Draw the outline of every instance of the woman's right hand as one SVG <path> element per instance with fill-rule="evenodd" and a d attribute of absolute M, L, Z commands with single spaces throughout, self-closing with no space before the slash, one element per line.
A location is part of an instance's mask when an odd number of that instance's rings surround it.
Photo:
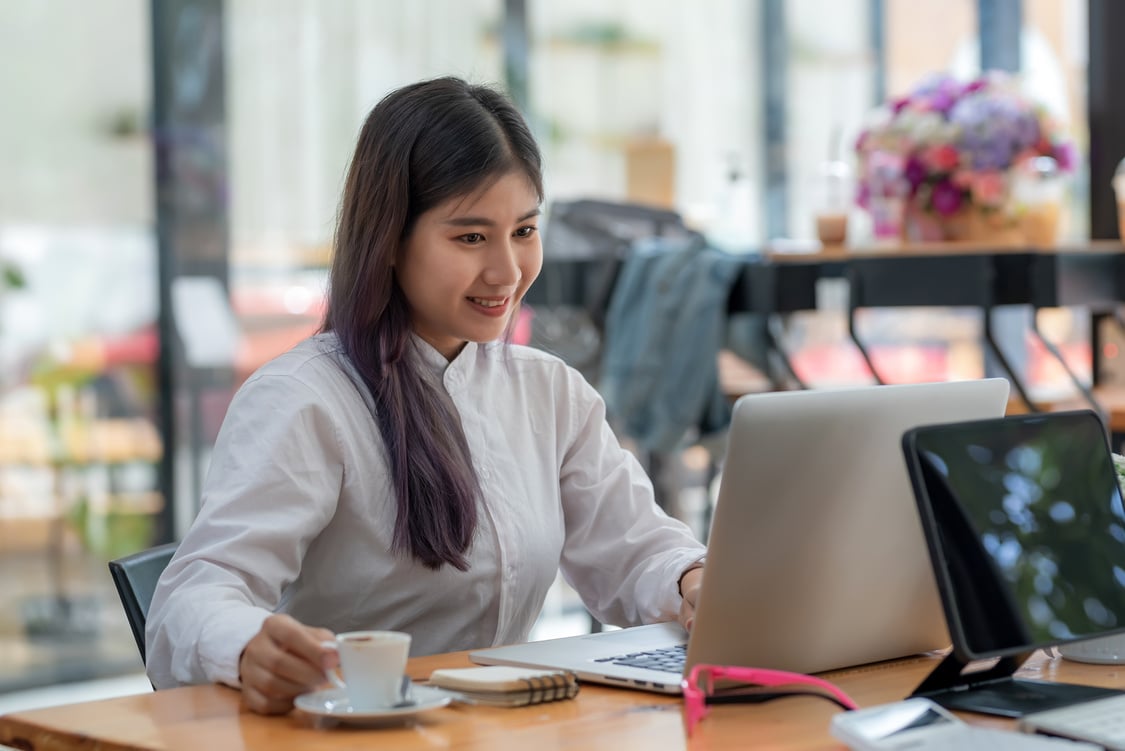
<path fill-rule="evenodd" d="M 335 635 L 327 629 L 307 626 L 284 614 L 276 614 L 268 617 L 257 634 L 252 638 L 243 651 L 238 664 L 244 705 L 252 711 L 262 714 L 282 714 L 291 711 L 295 696 L 314 690 L 326 682 L 326 672 L 338 666 L 338 655 L 334 650 L 322 646 L 322 642 L 334 640 Z"/>

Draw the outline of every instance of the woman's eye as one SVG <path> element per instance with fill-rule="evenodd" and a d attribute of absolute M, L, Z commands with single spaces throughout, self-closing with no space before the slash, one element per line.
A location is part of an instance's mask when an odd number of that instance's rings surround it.
<path fill-rule="evenodd" d="M 537 231 L 537 227 L 533 226 L 526 226 L 518 229 L 515 233 L 517 237 L 524 238 L 530 237 L 532 235 Z"/>
<path fill-rule="evenodd" d="M 471 244 L 478 244 L 484 240 L 484 236 L 479 233 L 467 233 L 469 234 L 462 235 L 460 239 L 464 242 Z"/>

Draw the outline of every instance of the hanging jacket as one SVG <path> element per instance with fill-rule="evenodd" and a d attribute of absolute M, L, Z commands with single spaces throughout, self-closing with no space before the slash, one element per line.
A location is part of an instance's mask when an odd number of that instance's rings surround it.
<path fill-rule="evenodd" d="M 695 427 L 704 435 L 721 429 L 729 423 L 730 408 L 719 386 L 717 356 L 724 339 L 728 295 L 744 261 L 706 245 L 702 238 L 649 238 L 635 243 L 631 255 L 626 259 L 615 286 L 607 314 L 600 387 L 609 410 L 630 437 L 646 450 L 667 452 L 678 447 Z"/>

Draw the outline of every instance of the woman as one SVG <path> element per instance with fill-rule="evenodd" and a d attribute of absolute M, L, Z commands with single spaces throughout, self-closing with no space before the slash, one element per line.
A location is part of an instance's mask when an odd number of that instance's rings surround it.
<path fill-rule="evenodd" d="M 148 673 L 156 687 L 215 681 L 241 687 L 247 707 L 262 713 L 288 712 L 295 697 L 320 685 L 337 656 L 321 644 L 336 631 L 375 628 L 410 632 L 414 655 L 525 641 L 559 567 L 600 620 L 623 625 L 679 618 L 688 627 L 700 582 L 703 549 L 685 527 L 656 508 L 650 483 L 634 459 L 619 446 L 605 420 L 603 401 L 578 373 L 547 353 L 501 342 L 543 261 L 537 222 L 542 195 L 540 155 L 525 123 L 509 101 L 491 89 L 447 78 L 407 86 L 388 95 L 373 109 L 361 132 L 342 196 L 323 331 L 259 369 L 234 396 L 216 443 L 199 514 L 157 586 L 147 622 Z"/>

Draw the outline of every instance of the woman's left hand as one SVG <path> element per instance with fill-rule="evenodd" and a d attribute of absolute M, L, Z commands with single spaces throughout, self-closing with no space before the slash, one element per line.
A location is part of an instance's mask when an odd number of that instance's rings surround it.
<path fill-rule="evenodd" d="M 682 598 L 678 619 L 681 624 L 686 630 L 690 631 L 694 621 L 695 607 L 702 582 L 704 568 L 700 567 L 689 570 L 680 580 L 680 590 Z"/>

